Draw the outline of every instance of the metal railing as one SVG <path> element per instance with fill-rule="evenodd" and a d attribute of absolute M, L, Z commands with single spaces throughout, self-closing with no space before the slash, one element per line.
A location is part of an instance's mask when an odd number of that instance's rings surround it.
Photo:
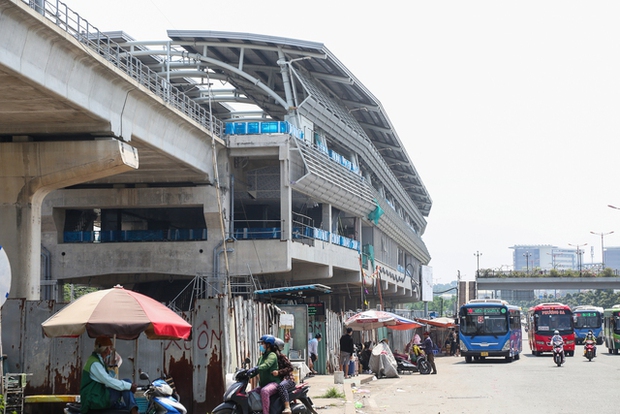
<path fill-rule="evenodd" d="M 34 0 L 22 0 L 37 12 L 75 38 L 81 43 L 87 46 L 116 67 L 153 93 L 164 100 L 166 104 L 180 111 L 199 124 L 219 138 L 224 138 L 224 123 L 218 119 L 165 79 L 152 70 L 138 59 L 128 54 L 128 50 L 124 48 L 87 21 L 61 1 Z"/>

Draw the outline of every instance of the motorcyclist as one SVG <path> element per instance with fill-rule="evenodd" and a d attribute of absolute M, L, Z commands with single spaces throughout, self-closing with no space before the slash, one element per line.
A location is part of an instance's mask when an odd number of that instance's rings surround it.
<path fill-rule="evenodd" d="M 592 330 L 589 330 L 584 339 L 584 356 L 586 351 L 585 349 L 585 345 L 586 345 L 590 342 L 593 344 L 594 356 L 596 356 L 596 338 Z"/>
<path fill-rule="evenodd" d="M 260 393 L 263 409 L 263 414 L 269 414 L 270 408 L 270 396 L 277 392 L 277 385 L 283 380 L 278 376 L 272 373 L 278 370 L 278 360 L 276 352 L 275 337 L 271 335 L 264 335 L 259 339 L 261 356 L 258 361 L 258 365 L 248 371 L 248 376 L 251 378 L 259 374 L 259 386 L 251 391 Z"/>
<path fill-rule="evenodd" d="M 555 348 L 557 346 L 562 345 L 562 347 L 564 343 L 564 341 L 558 330 L 555 330 L 554 333 L 553 337 L 551 338 L 550 345 Z M 565 356 L 563 347 L 561 353 L 562 363 L 565 361 Z"/>

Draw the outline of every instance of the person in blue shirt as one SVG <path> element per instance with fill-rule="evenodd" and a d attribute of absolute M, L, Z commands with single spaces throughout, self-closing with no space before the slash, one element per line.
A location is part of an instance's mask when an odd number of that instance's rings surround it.
<path fill-rule="evenodd" d="M 427 357 L 427 360 L 431 366 L 432 370 L 431 374 L 437 374 L 436 365 L 434 359 L 434 345 L 429 332 L 425 330 L 424 335 L 424 340 L 422 344 L 422 347 Z"/>
<path fill-rule="evenodd" d="M 309 366 L 312 375 L 317 374 L 317 372 L 314 368 L 314 364 L 318 357 L 318 344 L 322 337 L 321 333 L 317 333 L 314 338 L 310 339 L 308 343 L 309 362 Z"/>

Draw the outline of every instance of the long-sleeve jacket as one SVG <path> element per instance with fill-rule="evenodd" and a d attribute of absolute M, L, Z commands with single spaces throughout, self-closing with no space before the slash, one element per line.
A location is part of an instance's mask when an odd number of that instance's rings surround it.
<path fill-rule="evenodd" d="M 281 377 L 272 375 L 272 371 L 278 370 L 278 359 L 276 353 L 271 351 L 267 351 L 260 357 L 257 366 L 258 370 L 257 371 L 260 376 L 259 379 L 259 386 L 262 387 L 272 382 L 276 382 L 277 383 L 281 382 Z"/>
<path fill-rule="evenodd" d="M 287 357 L 283 353 L 278 353 L 277 357 L 278 359 L 278 376 L 283 380 L 289 380 L 294 382 L 294 378 L 293 374 L 294 368 Z"/>

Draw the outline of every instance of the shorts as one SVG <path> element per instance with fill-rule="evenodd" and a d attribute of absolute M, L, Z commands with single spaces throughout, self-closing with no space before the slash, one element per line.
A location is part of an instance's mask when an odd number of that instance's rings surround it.
<path fill-rule="evenodd" d="M 313 353 L 311 353 L 310 356 L 311 361 L 314 363 L 317 359 L 317 355 Z"/>
<path fill-rule="evenodd" d="M 348 352 L 345 352 L 341 351 L 340 354 L 340 361 L 341 365 L 344 365 L 350 362 L 350 359 L 352 354 Z"/>

